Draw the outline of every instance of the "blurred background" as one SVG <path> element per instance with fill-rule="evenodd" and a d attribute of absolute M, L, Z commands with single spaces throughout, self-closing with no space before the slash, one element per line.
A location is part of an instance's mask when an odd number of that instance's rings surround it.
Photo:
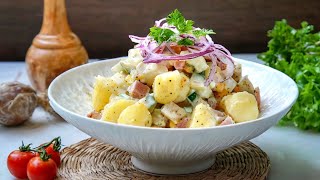
<path fill-rule="evenodd" d="M 67 0 L 66 4 L 69 22 L 74 33 L 78 35 L 88 52 L 90 58 L 107 58 L 121 56 L 125 56 L 128 49 L 134 45 L 128 38 L 129 34 L 144 36 L 148 33 L 150 27 L 153 26 L 154 20 L 160 19 L 170 13 L 173 9 L 178 8 L 184 15 L 187 19 L 191 19 L 196 22 L 195 26 L 213 29 L 217 34 L 212 38 L 216 42 L 222 44 L 228 48 L 232 53 L 257 53 L 267 50 L 267 31 L 273 27 L 276 20 L 287 19 L 289 24 L 295 27 L 299 27 L 301 22 L 305 20 L 311 24 L 315 25 L 315 30 L 320 31 L 320 0 L 271 0 L 267 1 L 261 0 L 171 0 L 136 0 L 132 1 L 128 0 Z M 43 0 L 11 0 L 11 1 L 0 1 L 0 10 L 1 14 L 0 19 L 0 61 L 24 61 L 27 50 L 31 44 L 33 38 L 40 30 L 42 21 L 43 5 Z"/>

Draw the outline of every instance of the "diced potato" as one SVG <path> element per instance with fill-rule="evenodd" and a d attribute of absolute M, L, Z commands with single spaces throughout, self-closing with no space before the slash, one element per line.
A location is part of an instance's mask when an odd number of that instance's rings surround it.
<path fill-rule="evenodd" d="M 143 59 L 143 57 L 141 55 L 141 50 L 140 48 L 136 48 L 134 49 L 130 49 L 128 52 L 128 61 L 132 62 L 136 67 Z"/>
<path fill-rule="evenodd" d="M 187 60 L 187 63 L 193 66 L 194 66 L 195 70 L 195 72 L 199 73 L 204 71 L 209 68 L 209 67 L 206 62 L 205 58 L 201 56 L 198 57 L 193 59 Z"/>
<path fill-rule="evenodd" d="M 200 97 L 205 98 L 210 98 L 208 97 L 212 96 L 212 91 L 210 87 L 211 86 L 205 86 L 204 84 L 205 80 L 204 77 L 198 74 L 195 73 L 191 76 L 190 81 L 190 87 L 195 90 Z"/>
<path fill-rule="evenodd" d="M 119 100 L 122 99 L 130 100 L 134 100 L 134 99 L 126 94 L 122 93 L 118 95 L 112 94 L 109 99 L 109 103 L 111 103 Z"/>
<path fill-rule="evenodd" d="M 118 89 L 117 85 L 112 79 L 100 76 L 97 76 L 94 84 L 93 97 L 92 95 L 93 106 L 94 110 L 98 112 L 102 110 L 104 107 L 109 101 L 110 96 L 113 94 L 117 94 Z"/>
<path fill-rule="evenodd" d="M 118 123 L 121 124 L 131 125 L 138 126 L 145 126 L 150 127 L 152 124 L 152 117 L 148 109 L 144 104 L 140 103 L 136 103 L 128 107 L 122 111 L 118 119 Z"/>
<path fill-rule="evenodd" d="M 119 119 L 120 114 L 123 110 L 129 106 L 134 104 L 135 102 L 134 100 L 124 99 L 120 99 L 116 101 L 110 103 L 105 106 L 103 111 L 102 114 L 101 120 L 107 121 L 110 122 L 117 123 L 118 117 Z"/>
<path fill-rule="evenodd" d="M 184 68 L 183 69 L 184 72 L 189 73 L 193 73 L 194 71 L 194 67 L 188 64 L 185 64 Z"/>
<path fill-rule="evenodd" d="M 134 49 L 130 49 L 128 52 L 128 57 L 127 61 L 135 67 L 141 62 L 143 61 L 143 57 L 142 57 L 140 48 L 136 48 Z"/>
<path fill-rule="evenodd" d="M 187 97 L 190 90 L 190 82 L 189 78 L 185 75 L 183 74 L 185 73 L 180 73 L 181 77 L 180 87 L 180 91 L 177 98 L 173 101 L 176 103 L 182 102 L 182 101 L 186 100 Z"/>
<path fill-rule="evenodd" d="M 225 78 L 226 78 L 224 73 L 223 72 L 220 67 L 217 66 L 216 69 L 215 78 L 217 82 L 221 82 L 225 80 Z"/>
<path fill-rule="evenodd" d="M 122 60 L 115 65 L 111 68 L 112 72 L 116 73 L 119 72 L 123 72 L 130 73 L 132 69 L 133 71 L 139 63 L 143 61 L 143 57 L 141 55 L 140 49 L 138 48 L 135 49 L 130 49 L 128 53 L 128 58 Z"/>
<path fill-rule="evenodd" d="M 128 86 L 128 85 L 125 80 L 126 76 L 126 74 L 122 73 L 118 73 L 120 72 L 116 73 L 112 76 L 111 77 L 112 80 L 117 84 L 119 88 L 124 88 L 125 90 Z"/>
<path fill-rule="evenodd" d="M 252 84 L 247 75 L 243 77 L 238 84 L 238 86 L 241 92 L 242 91 L 246 91 L 252 94 L 254 94 L 254 88 Z"/>
<path fill-rule="evenodd" d="M 176 71 L 167 72 L 156 76 L 153 86 L 154 97 L 157 102 L 162 104 L 166 104 L 175 100 L 178 96 L 181 90 L 181 86 L 180 85 L 181 81 L 181 77 L 180 73 L 176 70 Z"/>
<path fill-rule="evenodd" d="M 230 78 L 226 80 L 223 82 L 225 84 L 225 88 L 228 92 L 232 92 L 235 87 L 236 87 L 237 83 L 233 78 Z"/>
<path fill-rule="evenodd" d="M 230 78 L 222 82 L 218 83 L 216 83 L 214 88 L 213 89 L 214 91 L 219 92 L 223 92 L 225 90 L 229 91 L 227 92 L 232 92 L 233 90 L 237 85 L 237 82 L 232 78 Z"/>
<path fill-rule="evenodd" d="M 193 66 L 195 68 L 195 72 L 199 73 L 204 71 L 209 68 L 209 67 L 206 62 L 205 58 L 203 56 L 199 56 L 199 57 L 191 59 L 186 60 L 186 63 Z M 190 53 L 187 51 L 181 51 L 180 55 L 185 55 Z"/>
<path fill-rule="evenodd" d="M 177 126 L 173 121 L 169 120 L 168 127 L 171 128 L 176 128 Z"/>
<path fill-rule="evenodd" d="M 153 94 L 148 94 L 143 98 L 138 101 L 139 102 L 145 104 L 149 111 L 152 112 L 153 112 L 154 108 L 156 107 L 157 103 L 154 98 Z"/>
<path fill-rule="evenodd" d="M 151 115 L 152 115 L 152 125 L 159 127 L 165 127 L 168 121 L 168 119 L 162 114 L 160 109 L 154 109 L 154 110 Z"/>
<path fill-rule="evenodd" d="M 187 114 L 185 110 L 174 103 L 172 102 L 169 103 L 164 105 L 161 109 L 161 113 L 166 117 L 176 124 L 177 124 L 179 120 L 186 116 Z"/>
<path fill-rule="evenodd" d="M 242 76 L 242 67 L 240 63 L 235 63 L 234 73 L 232 77 L 236 82 L 239 82 Z"/>
<path fill-rule="evenodd" d="M 259 112 L 257 102 L 255 96 L 245 91 L 244 92 L 240 92 L 225 96 L 222 100 L 221 102 L 222 106 L 227 114 L 229 114 L 235 122 L 243 122 L 256 119 L 259 115 Z"/>
<path fill-rule="evenodd" d="M 200 103 L 195 108 L 192 114 L 191 120 L 188 122 L 190 128 L 196 128 L 209 127 L 216 126 L 217 122 L 214 116 L 214 114 L 211 108 L 208 104 Z"/>
<path fill-rule="evenodd" d="M 136 70 L 132 70 L 129 75 L 126 76 L 125 80 L 129 87 L 136 79 L 137 81 L 137 71 Z"/>
<path fill-rule="evenodd" d="M 164 65 L 159 63 L 149 63 L 147 64 L 143 62 L 142 62 L 140 63 L 139 63 L 136 69 L 137 71 L 137 78 L 142 82 L 148 84 L 146 85 L 152 86 L 153 83 L 156 76 L 165 72 L 168 72 L 168 68 Z"/>
<path fill-rule="evenodd" d="M 111 71 L 115 73 L 122 72 L 123 71 L 127 72 L 126 71 L 121 65 L 119 61 L 118 63 L 111 68 Z"/>

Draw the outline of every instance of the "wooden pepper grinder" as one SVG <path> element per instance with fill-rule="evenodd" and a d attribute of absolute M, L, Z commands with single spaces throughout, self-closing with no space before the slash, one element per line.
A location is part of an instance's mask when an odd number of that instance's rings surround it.
<path fill-rule="evenodd" d="M 34 39 L 31 46 L 28 51 L 26 57 L 27 70 L 30 81 L 36 90 L 42 92 L 46 91 L 49 85 L 56 76 L 69 69 L 87 62 L 88 60 L 88 55 L 80 40 L 71 30 L 68 23 L 65 5 L 65 0 L 44 0 L 44 11 L 42 27 L 39 34 Z"/>

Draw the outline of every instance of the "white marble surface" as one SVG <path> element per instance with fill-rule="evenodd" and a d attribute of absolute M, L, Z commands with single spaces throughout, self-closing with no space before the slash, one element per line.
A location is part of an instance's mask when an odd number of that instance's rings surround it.
<path fill-rule="evenodd" d="M 271 161 L 271 170 L 268 179 L 273 180 L 298 180 L 302 179 L 307 180 L 316 180 L 320 179 L 320 133 L 308 132 L 301 131 L 291 127 L 273 127 L 266 132 L 253 140 L 251 140 L 267 153 Z M 0 180 L 10 180 L 14 179 L 7 170 L 6 163 L 6 159 L 8 154 L 19 146 L 22 140 L 26 143 L 32 143 L 35 145 L 48 141 L 57 136 L 62 136 L 62 143 L 67 146 L 89 137 L 60 118 L 52 116 L 45 112 L 40 108 L 38 108 L 31 119 L 26 123 L 20 126 L 11 128 L 0 126 Z M 0 62 L 0 83 L 14 80 L 20 72 L 21 74 L 19 81 L 24 83 L 28 83 L 27 76 L 25 70 L 25 64 L 22 62 Z M 234 56 L 236 57 L 259 62 L 254 54 L 239 54 Z"/>

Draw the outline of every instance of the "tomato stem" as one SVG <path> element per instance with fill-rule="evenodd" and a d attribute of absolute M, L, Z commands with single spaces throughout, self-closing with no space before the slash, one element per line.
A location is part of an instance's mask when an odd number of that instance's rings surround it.
<path fill-rule="evenodd" d="M 47 151 L 46 153 L 45 149 L 42 148 L 40 151 L 38 151 L 40 154 L 40 159 L 44 161 L 47 161 L 50 157 L 51 159 L 51 155 L 47 154 Z"/>
<path fill-rule="evenodd" d="M 41 145 L 35 148 L 37 150 L 48 147 L 49 146 L 53 143 L 53 147 L 54 151 L 58 151 L 56 152 L 60 151 L 61 147 L 61 137 L 59 137 L 61 136 L 57 137 L 51 140 L 51 141 Z"/>
<path fill-rule="evenodd" d="M 22 140 L 22 144 L 19 148 L 20 151 L 23 152 L 31 151 L 31 146 L 30 148 L 31 144 L 31 143 L 27 145 L 24 145 L 24 143 Z"/>

